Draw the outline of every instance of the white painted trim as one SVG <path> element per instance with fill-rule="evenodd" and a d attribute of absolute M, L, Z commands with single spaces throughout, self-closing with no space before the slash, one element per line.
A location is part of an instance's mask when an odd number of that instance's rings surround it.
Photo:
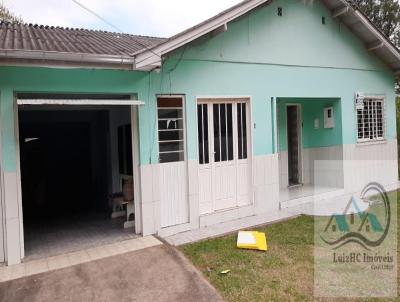
<path fill-rule="evenodd" d="M 187 218 L 187 222 L 182 223 L 174 225 L 163 227 L 161 225 L 162 218 L 161 216 L 162 214 L 160 210 L 157 218 L 159 224 L 158 231 L 165 229 L 174 228 L 178 228 L 183 225 L 191 225 L 192 221 L 191 220 L 191 213 L 194 209 L 191 209 L 191 205 L 189 195 L 189 176 L 188 157 L 187 153 L 188 148 L 187 133 L 187 127 L 186 120 L 187 122 L 186 99 L 186 94 L 167 94 L 169 95 L 161 94 L 156 94 L 155 97 L 156 97 L 155 110 L 156 125 L 155 129 L 156 133 L 156 137 L 158 138 L 158 133 L 159 129 L 158 122 L 158 106 L 157 102 L 158 98 L 182 98 L 182 117 L 184 129 L 183 128 L 184 145 L 184 149 L 183 151 L 184 157 L 183 161 L 178 162 L 184 162 L 185 168 L 186 178 L 186 182 L 184 185 L 186 192 L 186 198 L 188 207 Z M 160 160 L 159 142 L 157 138 L 157 145 L 158 165 L 171 164 L 171 162 L 165 163 L 161 163 Z M 162 169 L 162 167 L 159 168 Z M 161 203 L 161 197 L 160 200 Z"/>
<path fill-rule="evenodd" d="M 273 97 L 272 100 L 272 104 L 271 108 L 272 112 L 271 111 L 273 127 L 274 143 L 274 154 L 279 153 L 279 138 L 278 127 L 279 129 L 278 119 L 279 113 L 277 105 L 277 101 L 276 97 Z"/>
<path fill-rule="evenodd" d="M 19 128 L 19 116 L 17 100 L 14 95 L 13 107 L 14 115 L 14 135 L 16 142 L 16 166 L 17 188 L 17 199 L 19 211 L 19 217 L 20 239 L 19 237 L 20 243 L 20 255 L 22 261 L 25 255 L 24 238 L 23 217 L 22 187 L 21 176 L 21 168 L 20 164 L 21 158 L 20 159 Z"/>
<path fill-rule="evenodd" d="M 384 44 L 383 42 L 379 40 L 380 41 L 376 41 L 375 43 L 368 44 L 367 46 L 367 50 L 369 51 L 373 51 L 377 49 L 381 48 L 385 45 Z"/>
<path fill-rule="evenodd" d="M 241 16 L 264 3 L 272 1 L 270 0 L 250 0 L 242 3 L 235 8 L 223 13 L 219 16 L 215 17 L 181 33 L 169 39 L 165 42 L 155 47 L 150 50 L 144 51 L 136 55 L 135 62 L 135 68 L 138 69 L 145 68 L 149 65 L 154 67 L 161 66 L 161 62 L 160 57 L 200 37 L 217 29 L 227 23 Z"/>
<path fill-rule="evenodd" d="M 377 140 L 369 140 L 361 141 L 357 141 L 355 145 L 357 147 L 355 148 L 360 147 L 374 145 L 383 144 L 387 144 L 387 139 L 381 139 Z"/>
<path fill-rule="evenodd" d="M 139 145 L 140 143 L 138 127 L 138 116 L 137 107 L 131 106 L 131 124 L 132 146 L 132 154 L 133 176 L 134 193 L 135 221 L 135 233 L 138 234 L 142 233 L 143 226 L 142 223 L 142 212 L 141 185 L 140 170 Z"/>
<path fill-rule="evenodd" d="M 162 57 L 166 54 L 194 40 L 219 28 L 263 4 L 270 2 L 272 0 L 250 0 L 242 2 L 242 3 L 200 24 L 182 32 L 172 37 L 159 45 L 147 50 L 143 50 L 137 53 L 135 57 L 135 69 L 149 70 L 160 67 L 162 64 Z M 344 14 L 351 14 L 363 24 L 378 40 L 382 42 L 387 49 L 400 61 L 400 53 L 381 32 L 377 30 L 367 18 L 359 11 L 351 6 L 347 1 L 343 0 L 336 1 L 343 4 L 343 7 L 335 10 L 330 13 L 334 19 Z"/>
<path fill-rule="evenodd" d="M 382 111 L 383 119 L 383 137 L 379 137 L 372 139 L 364 139 L 366 138 L 359 139 L 358 136 L 358 113 L 356 108 L 354 108 L 354 113 L 355 131 L 356 145 L 362 145 L 382 143 L 386 142 L 387 126 L 386 105 L 385 95 L 381 94 L 375 94 L 364 95 L 363 93 L 364 99 L 368 99 L 382 102 L 383 112 Z"/>
<path fill-rule="evenodd" d="M 357 10 L 354 11 L 355 14 L 370 32 L 376 36 L 391 52 L 400 62 L 400 54 L 399 50 L 394 47 L 383 34 L 378 31 L 364 15 Z"/>
<path fill-rule="evenodd" d="M 17 104 L 20 105 L 76 105 L 80 106 L 85 105 L 125 105 L 127 106 L 142 105 L 146 104 L 142 101 L 134 100 L 120 100 L 106 99 L 102 100 L 90 99 L 17 99 Z"/>
<path fill-rule="evenodd" d="M 0 248 L 2 251 L 2 255 L 3 255 L 0 259 L 0 263 L 2 262 L 6 262 L 7 260 L 7 243 L 6 222 L 5 201 L 5 196 L 4 169 L 2 163 L 0 166 L 0 212 L 1 220 L 0 231 L 2 234 L 2 241 L 0 241 Z M 3 140 L 2 137 L 2 133 L 0 130 L 0 158 L 3 159 L 3 153 L 2 144 Z M 2 100 L 1 91 L 0 93 L 0 101 Z"/>
<path fill-rule="evenodd" d="M 340 16 L 349 12 L 349 7 L 347 6 L 342 8 L 336 9 L 334 10 L 331 15 L 332 15 L 332 18 L 336 18 Z"/>
<path fill-rule="evenodd" d="M 241 102 L 245 102 L 247 110 L 246 111 L 248 115 L 249 121 L 247 130 L 249 135 L 248 140 L 248 159 L 250 162 L 250 171 L 249 175 L 250 179 L 250 186 L 249 190 L 250 204 L 242 207 L 255 206 L 255 200 L 254 169 L 254 154 L 253 133 L 254 125 L 252 105 L 253 103 L 251 95 L 216 95 L 210 96 L 208 95 L 204 96 L 200 96 L 196 96 L 196 152 L 197 156 L 196 160 L 199 167 L 198 138 L 198 131 L 197 127 L 198 121 L 198 115 L 197 104 L 207 104 L 215 102 L 233 103 Z M 213 153 L 211 149 L 211 144 L 209 144 L 210 151 L 209 153 L 210 159 Z M 213 210 L 213 212 L 201 215 L 199 216 L 208 215 L 219 211 Z M 197 169 L 197 176 L 199 180 L 199 176 L 199 169 Z M 210 124 L 211 116 L 209 113 L 208 118 Z M 211 158 L 209 164 L 212 164 Z"/>

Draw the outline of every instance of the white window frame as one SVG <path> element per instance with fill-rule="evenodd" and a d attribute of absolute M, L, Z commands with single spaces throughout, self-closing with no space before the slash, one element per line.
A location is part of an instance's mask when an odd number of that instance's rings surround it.
<path fill-rule="evenodd" d="M 186 135 L 186 116 L 185 99 L 185 95 L 177 94 L 166 95 L 160 94 L 156 94 L 156 114 L 157 132 L 157 136 L 158 158 L 158 162 L 161 163 L 160 154 L 175 153 L 179 153 L 183 152 L 183 159 L 179 161 L 173 161 L 176 162 L 185 162 L 187 159 L 186 151 L 187 147 L 186 144 L 187 140 Z M 159 138 L 159 132 L 161 132 L 164 130 L 159 129 L 158 121 L 161 120 L 166 120 L 166 119 L 158 117 L 158 112 L 159 108 L 157 102 L 159 98 L 169 99 L 168 98 L 174 99 L 178 98 L 182 99 L 182 118 L 176 118 L 175 120 L 182 120 L 183 129 L 176 129 L 183 131 L 183 138 L 179 140 L 170 141 L 168 142 L 178 142 L 183 144 L 183 150 L 175 151 L 160 151 L 160 143 L 164 143 L 169 141 L 160 141 Z M 174 106 L 169 108 L 174 109 Z M 170 162 L 163 162 L 166 163 L 172 163 Z"/>
<path fill-rule="evenodd" d="M 370 131 L 374 132 L 372 140 L 371 138 L 366 138 L 364 133 L 363 138 L 359 138 L 358 134 L 359 130 L 358 116 L 358 112 L 357 108 L 355 109 L 356 117 L 356 133 L 357 143 L 379 142 L 387 140 L 386 139 L 386 119 L 385 100 L 384 96 L 378 95 L 367 95 L 369 96 L 364 96 L 364 105 L 365 107 L 367 103 L 372 102 L 376 103 L 380 102 L 381 104 L 382 116 L 382 136 L 377 136 L 378 129 L 377 128 L 377 123 L 376 110 L 375 112 L 373 110 L 373 114 L 374 124 L 372 128 L 370 126 Z M 363 132 L 365 127 L 364 124 L 364 120 L 363 123 Z"/>

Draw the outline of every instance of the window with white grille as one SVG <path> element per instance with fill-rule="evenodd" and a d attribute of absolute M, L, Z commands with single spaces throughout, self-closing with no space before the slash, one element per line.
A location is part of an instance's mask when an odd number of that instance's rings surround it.
<path fill-rule="evenodd" d="M 363 100 L 362 104 L 358 105 L 356 109 L 357 113 L 357 128 L 358 142 L 363 142 L 380 140 L 384 140 L 384 102 L 383 98 L 377 98 L 367 97 Z"/>
<path fill-rule="evenodd" d="M 158 125 L 159 159 L 160 163 L 176 162 L 185 160 L 185 131 L 183 99 L 182 97 L 161 97 L 157 97 Z"/>

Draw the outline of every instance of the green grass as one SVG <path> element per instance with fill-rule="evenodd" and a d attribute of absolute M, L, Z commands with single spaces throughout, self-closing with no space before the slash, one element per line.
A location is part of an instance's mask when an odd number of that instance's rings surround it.
<path fill-rule="evenodd" d="M 267 252 L 236 249 L 236 233 L 231 235 L 208 240 L 182 246 L 181 250 L 218 290 L 226 301 L 334 301 L 345 301 L 344 299 L 332 300 L 322 299 L 318 300 L 313 297 L 313 270 L 314 260 L 313 256 L 314 230 L 314 218 L 307 216 L 303 216 L 287 221 L 258 228 L 257 230 L 266 232 L 269 247 Z M 368 299 L 350 300 L 351 301 L 400 301 L 400 300 Z M 219 271 L 231 269 L 229 274 L 221 275 Z"/>

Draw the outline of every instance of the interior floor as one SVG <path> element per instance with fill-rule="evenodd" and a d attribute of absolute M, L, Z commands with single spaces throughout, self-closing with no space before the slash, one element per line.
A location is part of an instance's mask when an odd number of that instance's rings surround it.
<path fill-rule="evenodd" d="M 124 218 L 111 219 L 103 213 L 93 213 L 89 214 L 77 214 L 66 217 L 43 221 L 37 220 L 33 222 L 24 223 L 25 247 L 25 256 L 24 261 L 27 261 L 44 258 L 77 251 L 139 237 L 132 230 L 123 228 Z"/>

